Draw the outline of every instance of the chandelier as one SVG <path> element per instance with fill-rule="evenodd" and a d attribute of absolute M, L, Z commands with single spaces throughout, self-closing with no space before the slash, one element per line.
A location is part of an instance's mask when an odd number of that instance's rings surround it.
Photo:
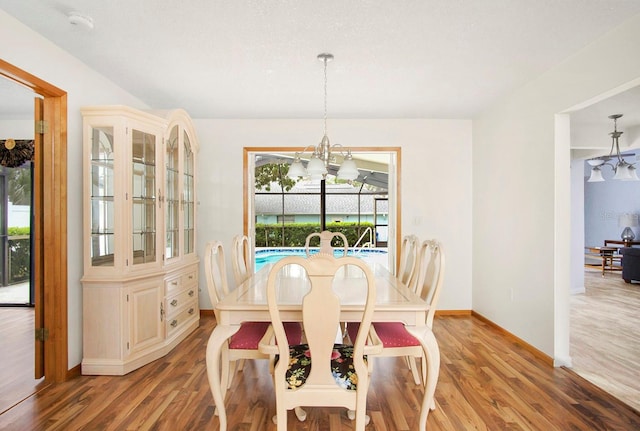
<path fill-rule="evenodd" d="M 342 149 L 342 145 L 338 144 L 331 145 L 327 133 L 327 63 L 335 57 L 329 53 L 321 53 L 316 57 L 324 63 L 324 134 L 319 144 L 314 148 L 306 168 L 304 166 L 301 160 L 301 154 L 312 146 L 307 147 L 301 152 L 296 152 L 294 159 L 287 173 L 287 177 L 295 179 L 296 178 L 310 176 L 312 180 L 325 179 L 328 172 L 328 167 L 330 163 L 336 163 L 336 157 L 334 152 L 339 152 L 344 158 L 337 173 L 337 178 L 351 181 L 358 178 L 359 172 L 350 150 L 346 148 L 346 155 Z"/>
<path fill-rule="evenodd" d="M 607 117 L 614 120 L 614 131 L 610 133 L 612 140 L 611 149 L 609 155 L 588 159 L 587 162 L 591 167 L 591 175 L 587 182 L 600 182 L 605 181 L 602 175 L 601 167 L 608 166 L 612 168 L 615 174 L 613 179 L 627 181 L 636 181 L 640 180 L 637 175 L 636 169 L 633 163 L 629 163 L 625 161 L 620 153 L 619 144 L 619 139 L 623 132 L 617 131 L 617 119 L 623 116 L 623 114 L 614 114 Z"/>

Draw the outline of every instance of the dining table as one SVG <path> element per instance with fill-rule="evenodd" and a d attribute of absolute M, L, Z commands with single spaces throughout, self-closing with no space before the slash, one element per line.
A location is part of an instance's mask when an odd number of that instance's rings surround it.
<path fill-rule="evenodd" d="M 428 413 L 435 408 L 434 395 L 439 374 L 440 358 L 438 343 L 432 331 L 425 323 L 429 305 L 395 276 L 382 264 L 372 263 L 371 268 L 375 276 L 376 290 L 376 302 L 373 318 L 375 322 L 403 322 L 410 333 L 420 341 L 427 363 L 427 374 L 419 422 L 419 431 L 425 431 Z M 241 323 L 247 321 L 270 321 L 266 292 L 267 281 L 272 264 L 267 264 L 232 291 L 216 305 L 218 319 L 207 343 L 206 360 L 208 379 L 222 431 L 227 430 L 227 419 L 224 401 L 227 387 L 221 388 L 221 354 L 226 342 L 239 328 Z M 360 322 L 366 299 L 366 279 L 361 271 L 352 271 L 348 269 L 337 272 L 333 284 L 333 290 L 340 299 L 341 309 L 340 321 L 345 322 Z M 302 321 L 302 300 L 309 288 L 309 282 L 301 266 L 297 266 L 298 270 L 294 267 L 287 267 L 279 273 L 277 299 L 283 321 Z"/>

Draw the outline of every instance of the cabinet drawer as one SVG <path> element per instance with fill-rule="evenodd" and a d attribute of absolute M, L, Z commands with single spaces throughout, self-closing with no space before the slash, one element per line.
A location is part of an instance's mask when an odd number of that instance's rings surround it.
<path fill-rule="evenodd" d="M 191 321 L 198 316 L 199 312 L 197 305 L 197 301 L 193 301 L 183 308 L 178 311 L 175 315 L 166 319 L 166 330 L 167 338 L 171 337 L 173 333 L 181 328 L 182 326 Z"/>
<path fill-rule="evenodd" d="M 177 311 L 188 303 L 193 302 L 194 298 L 197 298 L 197 289 L 195 285 L 194 285 L 172 296 L 166 298 L 165 308 L 168 318 L 174 315 Z"/>
<path fill-rule="evenodd" d="M 170 278 L 165 281 L 165 294 L 170 295 L 188 287 L 195 286 L 197 285 L 197 270 L 193 270 Z"/>

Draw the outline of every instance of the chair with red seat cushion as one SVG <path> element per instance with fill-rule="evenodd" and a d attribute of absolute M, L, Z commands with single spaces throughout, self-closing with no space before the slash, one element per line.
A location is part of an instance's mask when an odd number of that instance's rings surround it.
<path fill-rule="evenodd" d="M 415 277 L 414 279 L 415 270 L 417 266 L 419 255 L 418 257 L 419 241 L 415 235 L 408 235 L 403 238 L 401 245 L 399 264 L 396 273 L 397 278 L 404 284 L 412 288 L 414 287 Z"/>
<path fill-rule="evenodd" d="M 237 287 L 250 277 L 254 271 L 253 266 L 253 260 L 251 257 L 251 246 L 249 237 L 245 235 L 237 235 L 233 238 L 232 259 L 232 265 L 234 276 L 234 280 Z"/>
<path fill-rule="evenodd" d="M 305 244 L 305 252 L 307 257 L 311 256 L 310 249 L 310 243 L 313 237 L 319 237 L 320 242 L 319 251 L 320 253 L 333 254 L 334 250 L 332 243 L 333 238 L 336 237 L 341 239 L 343 244 L 342 248 L 344 257 L 348 254 L 348 249 L 349 245 L 346 236 L 340 232 L 322 231 L 321 233 L 315 232 L 310 234 L 306 237 Z"/>
<path fill-rule="evenodd" d="M 269 322 L 254 322 L 248 321 L 241 324 L 239 329 L 229 340 L 222 352 L 222 358 L 221 387 L 225 389 L 231 386 L 232 376 L 235 372 L 235 362 L 244 359 L 269 359 L 268 355 L 262 354 L 258 349 L 258 344 L 269 326 Z M 226 271 L 226 266 L 223 247 L 219 241 L 210 241 L 205 248 L 204 264 L 208 291 L 214 310 L 216 321 L 220 321 L 216 307 L 217 303 L 229 293 Z M 294 342 L 300 343 L 302 336 L 301 324 L 295 322 L 286 324 L 287 336 Z"/>
<path fill-rule="evenodd" d="M 416 293 L 429 304 L 429 310 L 426 317 L 425 325 L 431 329 L 443 281 L 445 260 L 441 244 L 435 240 L 426 240 L 420 246 L 418 254 L 418 263 L 415 279 Z M 407 357 L 416 384 L 426 384 L 426 362 L 420 342 L 408 332 L 402 322 L 374 322 L 372 325 L 384 346 L 383 351 L 377 356 Z M 420 358 L 422 367 L 422 379 L 419 377 L 415 362 L 415 358 Z M 349 324 L 347 328 L 350 339 L 357 331 L 356 325 Z"/>

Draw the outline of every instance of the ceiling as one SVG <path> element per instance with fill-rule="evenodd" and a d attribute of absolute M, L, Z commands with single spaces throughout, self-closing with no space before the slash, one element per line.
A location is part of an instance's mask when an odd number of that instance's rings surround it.
<path fill-rule="evenodd" d="M 503 96 L 530 81 L 640 11 L 640 0 L 450 0 L 362 1 L 243 0 L 231 1 L 209 0 L 172 1 L 142 0 L 2 0 L 0 8 L 35 30 L 155 109 L 184 108 L 195 118 L 322 118 L 324 106 L 323 67 L 316 57 L 321 52 L 331 52 L 336 59 L 328 64 L 328 118 L 472 118 Z M 640 125 L 640 104 L 636 102 L 628 108 L 618 105 L 600 113 L 585 114 L 580 122 L 599 120 L 605 139 L 611 125 L 608 114 L 623 111 L 628 128 L 636 110 Z M 6 108 L 8 98 L 26 94 L 0 81 L 0 115 L 15 115 L 21 105 L 28 114 L 32 109 L 31 96 Z M 93 30 L 68 21 L 72 10 L 93 19 Z"/>
<path fill-rule="evenodd" d="M 322 52 L 333 52 L 336 60 L 328 65 L 329 116 L 341 118 L 471 118 L 486 106 L 545 71 L 639 11 L 639 0 L 427 0 L 385 1 L 217 0 L 165 1 L 149 0 L 2 0 L 1 8 L 156 109 L 183 107 L 195 118 L 314 118 L 323 116 L 323 66 L 315 57 Z M 69 23 L 68 14 L 74 10 L 93 19 L 93 30 Z"/>

